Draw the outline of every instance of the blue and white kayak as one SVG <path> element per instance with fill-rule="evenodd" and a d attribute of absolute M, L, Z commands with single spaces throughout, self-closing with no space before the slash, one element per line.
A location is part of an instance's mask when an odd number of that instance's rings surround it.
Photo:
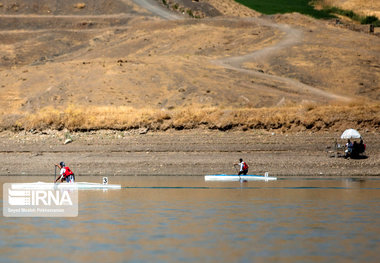
<path fill-rule="evenodd" d="M 277 178 L 275 177 L 269 177 L 267 172 L 266 171 L 265 175 L 230 175 L 226 174 L 210 175 L 206 175 L 205 177 L 205 181 L 259 181 L 257 180 L 264 181 L 268 181 L 277 180 Z"/>

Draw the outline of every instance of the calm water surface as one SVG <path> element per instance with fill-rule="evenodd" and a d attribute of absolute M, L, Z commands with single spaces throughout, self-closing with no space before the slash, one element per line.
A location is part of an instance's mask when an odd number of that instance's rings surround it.
<path fill-rule="evenodd" d="M 380 180 L 374 179 L 355 180 L 349 179 L 309 179 L 292 178 L 269 182 L 230 183 L 204 182 L 203 177 L 147 177 L 109 177 L 110 183 L 122 184 L 123 190 L 107 190 L 79 191 L 79 216 L 74 218 L 8 218 L 1 216 L 0 223 L 0 262 L 18 262 L 22 261 L 35 262 L 53 261 L 58 262 L 126 262 L 271 262 L 380 262 Z M 0 177 L 0 183 L 19 182 L 48 181 L 47 177 L 36 178 L 24 177 Z M 77 181 L 102 182 L 100 177 L 80 177 Z M 1 188 L 0 198 L 4 197 Z"/>

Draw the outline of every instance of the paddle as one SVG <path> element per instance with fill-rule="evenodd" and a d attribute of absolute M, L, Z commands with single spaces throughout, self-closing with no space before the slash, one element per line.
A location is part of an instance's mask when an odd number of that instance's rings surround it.
<path fill-rule="evenodd" d="M 60 176 L 60 174 L 58 178 L 56 178 L 57 173 L 57 169 L 56 169 L 58 165 L 55 164 L 55 176 L 54 183 L 55 185 L 60 178 Z"/>
<path fill-rule="evenodd" d="M 239 164 L 234 164 L 234 167 L 236 171 L 237 172 L 239 177 L 239 181 L 241 182 L 241 177 L 239 173 L 239 170 L 236 168 L 237 167 L 235 166 Z"/>

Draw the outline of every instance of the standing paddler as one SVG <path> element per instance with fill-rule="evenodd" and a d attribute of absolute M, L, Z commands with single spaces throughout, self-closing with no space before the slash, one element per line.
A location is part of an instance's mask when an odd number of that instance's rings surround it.
<path fill-rule="evenodd" d="M 75 179 L 75 175 L 74 174 L 68 166 L 66 166 L 64 162 L 60 162 L 59 164 L 55 164 L 60 170 L 60 175 L 55 181 L 56 183 L 59 179 L 62 183 L 65 179 L 67 183 L 74 183 Z"/>

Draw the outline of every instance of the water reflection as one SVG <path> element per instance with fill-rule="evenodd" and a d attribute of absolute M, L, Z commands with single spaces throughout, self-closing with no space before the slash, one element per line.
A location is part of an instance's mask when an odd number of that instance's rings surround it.
<path fill-rule="evenodd" d="M 250 262 L 254 261 L 307 262 L 357 261 L 378 262 L 380 258 L 376 250 L 380 243 L 380 214 L 379 210 L 380 192 L 380 180 L 315 179 L 302 179 L 280 180 L 273 182 L 224 183 L 220 182 L 205 182 L 200 177 L 109 177 L 110 183 L 120 184 L 125 187 L 121 190 L 105 191 L 79 191 L 79 216 L 75 218 L 1 218 L 0 225 L 0 261 L 117 261 L 176 262 L 180 261 L 201 262 Z M 0 179 L 2 183 L 20 181 L 46 181 L 46 178 L 7 177 Z M 95 182 L 102 179 L 94 176 L 80 179 Z"/>

